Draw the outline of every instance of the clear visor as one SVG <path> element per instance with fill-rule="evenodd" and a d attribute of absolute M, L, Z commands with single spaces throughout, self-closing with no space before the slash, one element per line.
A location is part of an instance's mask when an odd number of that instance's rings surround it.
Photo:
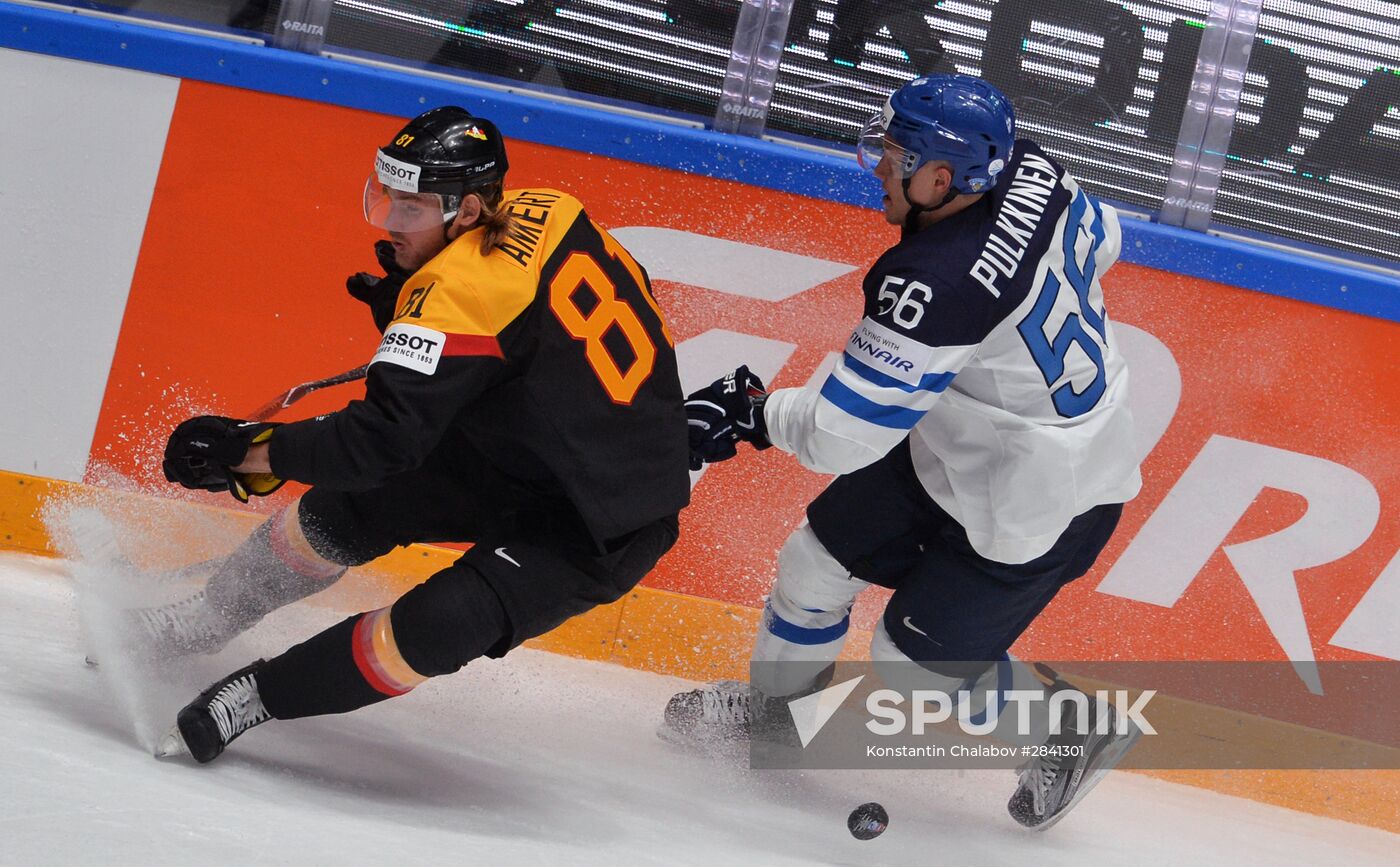
<path fill-rule="evenodd" d="M 885 112 L 877 112 L 866 124 L 857 142 L 856 153 L 858 163 L 868 171 L 873 173 L 882 160 L 888 158 L 894 177 L 899 180 L 909 176 L 918 168 L 918 155 L 909 152 L 891 140 L 888 135 Z"/>
<path fill-rule="evenodd" d="M 440 227 L 449 222 L 457 215 L 458 207 L 455 197 L 448 197 L 435 193 L 413 193 L 385 187 L 376 176 L 371 175 L 366 182 L 363 199 L 364 214 L 367 221 L 377 227 L 396 232 L 412 232 Z"/>

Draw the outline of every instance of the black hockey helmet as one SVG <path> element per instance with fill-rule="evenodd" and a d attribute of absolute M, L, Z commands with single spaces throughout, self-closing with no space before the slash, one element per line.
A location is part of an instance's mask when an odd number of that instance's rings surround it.
<path fill-rule="evenodd" d="M 415 231 L 449 223 L 456 215 L 467 192 L 503 179 L 508 166 L 503 139 L 494 123 L 453 105 L 430 109 L 409 122 L 394 137 L 391 143 L 377 150 L 374 173 L 367 181 L 364 196 L 365 217 L 371 224 L 391 230 Z"/>

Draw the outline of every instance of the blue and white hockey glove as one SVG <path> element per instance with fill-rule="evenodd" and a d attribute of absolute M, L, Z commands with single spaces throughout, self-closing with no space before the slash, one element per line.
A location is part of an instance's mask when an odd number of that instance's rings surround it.
<path fill-rule="evenodd" d="M 685 405 L 689 427 L 690 463 L 691 470 L 698 470 L 706 463 L 714 463 L 735 457 L 738 441 L 746 441 L 759 450 L 771 447 L 763 415 L 763 404 L 767 396 L 762 380 L 742 366 L 708 386 L 689 395 Z"/>

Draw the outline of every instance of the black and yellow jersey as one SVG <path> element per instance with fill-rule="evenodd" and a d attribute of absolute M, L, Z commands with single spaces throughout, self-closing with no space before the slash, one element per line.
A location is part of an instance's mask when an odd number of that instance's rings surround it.
<path fill-rule="evenodd" d="M 597 542 L 604 543 L 678 511 L 688 502 L 687 429 L 673 343 L 643 268 L 605 231 L 592 222 L 576 198 L 553 189 L 508 190 L 503 203 L 514 219 L 506 242 L 483 256 L 481 228 L 464 233 L 406 281 L 368 372 L 365 397 L 336 413 L 279 427 L 270 443 L 270 461 L 275 475 L 331 489 L 368 491 L 392 475 L 419 467 L 433 450 L 465 442 L 501 470 L 543 490 L 555 490 L 572 502 Z"/>

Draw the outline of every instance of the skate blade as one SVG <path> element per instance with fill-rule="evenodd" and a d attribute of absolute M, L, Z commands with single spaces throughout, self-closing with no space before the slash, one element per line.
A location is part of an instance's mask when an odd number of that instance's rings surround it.
<path fill-rule="evenodd" d="M 159 759 L 175 758 L 191 755 L 177 725 L 170 730 L 160 741 L 154 753 L 155 757 Z"/>
<path fill-rule="evenodd" d="M 1046 831 L 1062 819 L 1114 768 L 1141 737 L 1143 732 L 1135 727 L 1128 735 L 1116 744 L 1103 750 L 1099 755 L 1097 765 L 1088 772 L 1068 804 L 1055 815 L 1043 823 L 1030 829 L 1036 832 Z"/>

